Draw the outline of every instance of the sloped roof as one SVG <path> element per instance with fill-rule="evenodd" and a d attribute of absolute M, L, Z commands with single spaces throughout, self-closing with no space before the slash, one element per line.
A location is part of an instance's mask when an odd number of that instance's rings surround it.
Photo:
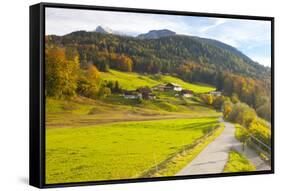
<path fill-rule="evenodd" d="M 194 91 L 190 90 L 184 89 L 186 90 L 182 90 L 181 93 L 188 93 L 192 94 L 193 92 Z"/>
<path fill-rule="evenodd" d="M 175 87 L 181 87 L 181 85 L 174 83 L 167 83 L 166 86 L 169 85 L 171 85 Z"/>
<path fill-rule="evenodd" d="M 159 84 L 154 86 L 151 88 L 164 87 L 167 85 L 163 84 Z"/>

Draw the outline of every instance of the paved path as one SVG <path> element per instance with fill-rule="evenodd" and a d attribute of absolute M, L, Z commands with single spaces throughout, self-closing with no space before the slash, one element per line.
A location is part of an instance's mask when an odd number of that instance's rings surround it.
<path fill-rule="evenodd" d="M 222 173 L 225 165 L 228 160 L 228 154 L 231 148 L 233 148 L 242 153 L 242 144 L 236 139 L 234 134 L 235 132 L 235 128 L 233 124 L 223 121 L 223 119 L 219 120 L 225 124 L 225 128 L 221 135 L 212 142 L 188 165 L 175 175 L 186 175 L 203 174 L 207 174 Z M 270 170 L 270 166 L 264 163 L 255 152 L 251 149 L 247 147 L 243 153 L 257 168 L 257 170 Z"/>

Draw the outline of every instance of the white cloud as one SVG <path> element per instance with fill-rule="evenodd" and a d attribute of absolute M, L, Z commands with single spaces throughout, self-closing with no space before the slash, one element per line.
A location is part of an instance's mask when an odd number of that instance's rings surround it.
<path fill-rule="evenodd" d="M 201 29 L 200 30 L 201 33 L 204 33 L 211 29 L 223 24 L 227 21 L 227 19 L 223 19 L 219 18 L 217 19 L 213 19 L 216 21 L 214 23 L 208 26 L 204 27 Z"/>
<path fill-rule="evenodd" d="M 63 35 L 72 32 L 76 30 L 82 30 L 93 31 L 99 25 L 106 26 L 114 30 L 131 34 L 135 34 L 145 33 L 150 30 L 157 29 L 163 29 L 165 28 L 176 31 L 178 33 L 187 33 L 181 25 L 183 25 L 182 20 L 181 21 L 182 16 L 176 16 L 172 17 L 167 15 L 145 14 L 133 13 L 115 12 L 101 11 L 83 10 L 63 9 L 51 8 L 47 8 L 46 27 L 46 34 L 52 34 Z"/>
<path fill-rule="evenodd" d="M 270 41 L 270 22 L 250 20 L 225 19 L 224 20 L 215 22 L 216 23 L 212 25 L 205 30 L 204 31 L 201 35 L 207 36 L 210 38 L 214 38 L 222 41 L 226 43 L 229 43 L 237 48 L 241 48 L 246 42 L 247 44 L 251 43 L 255 44 L 256 43 L 265 43 L 265 41 Z"/>

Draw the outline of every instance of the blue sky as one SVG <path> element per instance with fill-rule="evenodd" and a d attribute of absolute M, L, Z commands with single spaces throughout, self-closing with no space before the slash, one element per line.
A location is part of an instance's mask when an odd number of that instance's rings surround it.
<path fill-rule="evenodd" d="M 78 30 L 94 31 L 97 26 L 100 25 L 125 34 L 135 36 L 139 34 L 148 32 L 149 30 L 168 29 L 174 31 L 179 34 L 191 35 L 219 40 L 232 46 L 238 49 L 255 61 L 256 61 L 263 65 L 271 67 L 271 25 L 269 21 L 262 21 L 238 19 L 230 19 L 220 18 L 202 17 L 182 16 L 132 13 L 100 11 L 56 8 L 46 8 L 46 34 L 64 35 Z"/>

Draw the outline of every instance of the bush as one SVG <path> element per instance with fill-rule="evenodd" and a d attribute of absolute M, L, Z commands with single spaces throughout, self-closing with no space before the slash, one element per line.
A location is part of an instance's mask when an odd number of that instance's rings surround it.
<path fill-rule="evenodd" d="M 224 96 L 216 96 L 218 97 L 214 97 L 213 105 L 215 109 L 221 110 L 219 109 L 221 109 L 223 105 L 225 100 L 226 100 Z"/>
<path fill-rule="evenodd" d="M 100 93 L 98 93 L 100 97 L 106 97 L 110 95 L 111 95 L 111 91 L 110 88 L 106 87 L 100 87 L 99 92 Z"/>
<path fill-rule="evenodd" d="M 257 114 L 261 117 L 269 121 L 271 121 L 271 104 L 270 102 L 266 102 L 266 103 L 262 105 L 258 108 L 257 109 Z"/>
<path fill-rule="evenodd" d="M 228 101 L 225 101 L 223 105 L 223 114 L 224 118 L 229 119 L 229 115 L 231 114 L 233 106 L 232 102 Z"/>
<path fill-rule="evenodd" d="M 249 138 L 249 134 L 247 130 L 245 128 L 238 124 L 236 124 L 235 127 L 235 135 L 236 139 L 242 142 L 244 142 Z"/>
<path fill-rule="evenodd" d="M 232 94 L 231 98 L 231 102 L 235 104 L 239 102 L 239 98 L 237 94 Z"/>
<path fill-rule="evenodd" d="M 242 103 L 239 102 L 233 106 L 231 111 L 228 116 L 228 120 L 241 124 L 243 126 L 248 127 L 251 122 L 256 119 L 256 115 L 255 111 L 246 104 Z"/>
<path fill-rule="evenodd" d="M 249 126 L 249 132 L 255 137 L 264 143 L 269 146 L 271 145 L 271 132 L 270 128 L 269 128 L 263 124 L 260 120 L 254 120 Z"/>
<path fill-rule="evenodd" d="M 90 98 L 95 98 L 97 96 L 99 88 L 98 85 L 93 83 L 86 78 L 85 77 L 81 77 L 78 81 L 78 86 L 77 91 L 79 95 L 84 96 Z"/>
<path fill-rule="evenodd" d="M 243 142 L 247 141 L 248 137 L 249 139 L 251 134 L 253 136 L 262 142 L 270 147 L 271 143 L 271 131 L 267 124 L 261 119 L 255 117 L 248 125 L 244 127 L 238 124 L 235 126 L 236 130 L 235 132 L 235 136 L 239 141 Z M 251 142 L 253 142 L 257 145 L 259 145 L 263 148 L 264 146 L 257 141 L 253 139 L 251 139 Z M 268 149 L 266 148 L 265 148 L 266 150 Z"/>
<path fill-rule="evenodd" d="M 214 96 L 210 94 L 202 94 L 201 97 L 202 101 L 206 104 L 208 105 L 212 105 L 214 100 Z"/>

